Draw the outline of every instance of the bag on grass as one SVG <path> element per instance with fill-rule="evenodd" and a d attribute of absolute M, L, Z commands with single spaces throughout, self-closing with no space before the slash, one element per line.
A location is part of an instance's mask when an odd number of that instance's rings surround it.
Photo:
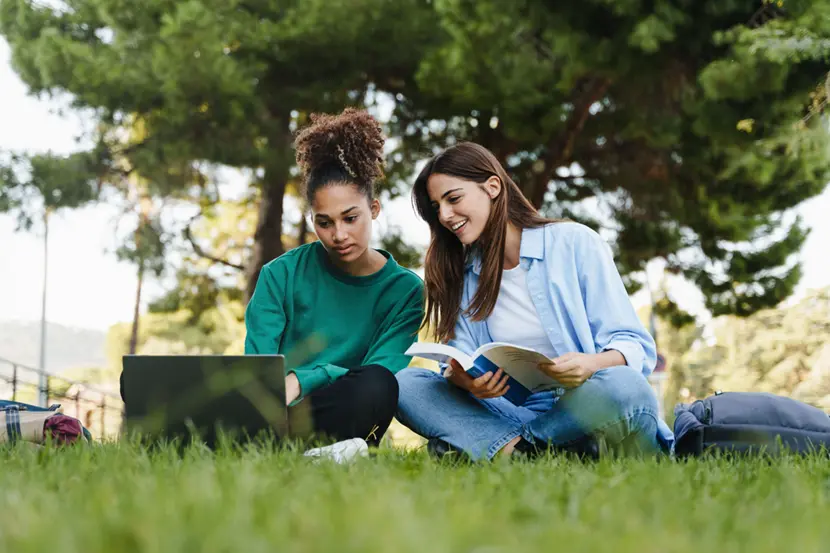
<path fill-rule="evenodd" d="M 0 400 L 0 443 L 11 443 L 22 441 L 38 444 L 45 443 L 48 434 L 54 442 L 62 444 L 73 443 L 78 440 L 91 441 L 91 435 L 76 418 L 63 414 L 58 404 L 45 408 L 14 401 Z"/>
<path fill-rule="evenodd" d="M 718 393 L 690 404 L 679 404 L 675 409 L 676 420 L 674 425 L 676 457 L 695 456 L 713 452 L 753 453 L 758 454 L 777 455 L 785 451 L 800 454 L 805 454 L 830 449 L 830 416 L 820 409 L 790 398 L 767 393 L 733 392 Z"/>

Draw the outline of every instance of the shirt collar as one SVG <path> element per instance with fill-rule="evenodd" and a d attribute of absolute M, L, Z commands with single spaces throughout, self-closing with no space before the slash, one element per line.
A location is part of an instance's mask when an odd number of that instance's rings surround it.
<path fill-rule="evenodd" d="M 544 227 L 539 227 L 535 228 L 527 228 L 523 229 L 520 248 L 520 258 L 542 260 L 544 257 Z M 466 264 L 466 270 L 472 270 L 476 275 L 480 275 L 481 269 L 481 257 L 477 254 L 473 254 Z"/>

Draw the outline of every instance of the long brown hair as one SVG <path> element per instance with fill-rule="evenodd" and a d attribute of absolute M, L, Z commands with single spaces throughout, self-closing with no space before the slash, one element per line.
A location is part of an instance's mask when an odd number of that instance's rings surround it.
<path fill-rule="evenodd" d="M 497 158 L 486 147 L 470 142 L 462 142 L 447 149 L 430 159 L 416 179 L 413 190 L 413 199 L 418 215 L 430 225 L 431 239 L 425 261 L 426 315 L 423 326 L 433 328 L 439 341 L 444 342 L 453 338 L 455 325 L 461 310 L 464 270 L 470 256 L 477 255 L 481 260 L 481 278 L 473 299 L 464 313 L 475 321 L 484 320 L 491 314 L 496 303 L 501 283 L 508 221 L 519 229 L 540 227 L 558 221 L 542 217 L 509 176 Z M 427 181 L 434 174 L 441 174 L 481 184 L 496 175 L 502 183 L 501 193 L 493 200 L 489 219 L 482 234 L 468 249 L 441 223 L 428 194 Z"/>

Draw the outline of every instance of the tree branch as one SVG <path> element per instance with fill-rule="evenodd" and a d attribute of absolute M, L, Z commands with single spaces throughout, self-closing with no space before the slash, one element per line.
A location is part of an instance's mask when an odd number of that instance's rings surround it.
<path fill-rule="evenodd" d="M 219 258 L 208 253 L 196 243 L 194 238 L 192 235 L 191 226 L 195 220 L 201 216 L 202 212 L 201 211 L 189 220 L 183 232 L 183 236 L 187 239 L 196 255 L 205 259 L 233 268 L 242 271 L 246 270 L 244 266 Z"/>
<path fill-rule="evenodd" d="M 773 2 L 764 0 L 761 6 L 750 18 L 747 23 L 747 26 L 754 29 L 759 27 L 771 20 L 781 16 L 784 14 L 784 10 L 780 8 Z"/>
<path fill-rule="evenodd" d="M 575 87 L 573 98 L 574 111 L 569 119 L 563 132 L 552 139 L 547 146 L 545 155 L 542 159 L 544 166 L 544 171 L 540 174 L 534 187 L 531 201 L 538 209 L 542 205 L 548 182 L 552 180 L 551 173 L 555 169 L 571 160 L 575 143 L 590 115 L 590 109 L 593 104 L 601 99 L 608 89 L 611 83 L 611 79 L 604 77 L 597 77 L 589 80 L 584 87 L 580 86 Z"/>
<path fill-rule="evenodd" d="M 561 176 L 557 174 L 549 177 L 548 181 L 554 181 L 569 182 L 574 183 L 578 180 L 582 179 L 581 180 L 586 182 L 599 180 L 599 177 L 586 174 L 580 175 L 575 175 Z"/>

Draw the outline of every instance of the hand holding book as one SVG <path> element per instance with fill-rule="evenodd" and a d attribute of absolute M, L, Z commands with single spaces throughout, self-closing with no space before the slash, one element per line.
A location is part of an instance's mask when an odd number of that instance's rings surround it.
<path fill-rule="evenodd" d="M 625 358 L 617 350 L 610 350 L 596 354 L 589 354 L 573 352 L 564 354 L 548 363 L 540 363 L 539 368 L 543 372 L 560 383 L 563 387 L 572 388 L 580 385 L 596 372 L 604 368 L 625 364 Z"/>
<path fill-rule="evenodd" d="M 482 399 L 502 396 L 519 406 L 533 393 L 561 388 L 578 386 L 600 369 L 625 364 L 625 359 L 619 351 L 611 350 L 596 354 L 570 353 L 551 359 L 536 351 L 510 344 L 500 343 L 485 344 L 469 355 L 451 346 L 440 344 L 416 342 L 407 350 L 406 355 L 421 357 L 449 365 L 444 375 L 457 385 Z M 468 373 L 471 369 L 475 369 L 473 374 Z"/>
<path fill-rule="evenodd" d="M 480 376 L 475 378 L 465 371 L 457 361 L 451 359 L 447 368 L 443 375 L 454 384 L 459 387 L 466 390 L 479 399 L 487 399 L 503 396 L 509 389 L 508 381 L 510 376 L 500 369 L 494 373 L 489 371 Z"/>
<path fill-rule="evenodd" d="M 538 364 L 553 362 L 549 358 L 538 352 L 515 345 L 502 343 L 491 343 L 480 346 L 471 356 L 455 348 L 444 344 L 416 342 L 407 350 L 406 355 L 424 358 L 448 365 L 453 361 L 465 372 L 475 368 L 474 373 L 465 375 L 473 380 L 481 379 L 474 384 L 461 376 L 455 377 L 461 387 L 465 389 L 475 385 L 479 389 L 487 383 L 487 389 L 481 389 L 480 393 L 485 394 L 489 397 L 496 397 L 490 387 L 492 379 L 496 378 L 494 386 L 498 385 L 497 391 L 507 399 L 515 404 L 520 405 L 533 393 L 562 387 L 562 385 L 541 370 Z M 503 374 L 507 374 L 507 384 L 502 385 Z M 487 377 L 488 372 L 494 375 Z"/>

